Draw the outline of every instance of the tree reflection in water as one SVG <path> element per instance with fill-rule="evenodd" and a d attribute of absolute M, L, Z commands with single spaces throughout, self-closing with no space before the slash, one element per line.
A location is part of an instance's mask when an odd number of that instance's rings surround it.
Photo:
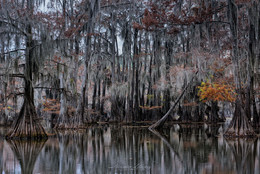
<path fill-rule="evenodd" d="M 45 139 L 40 141 L 30 140 L 9 140 L 7 141 L 15 156 L 19 162 L 20 163 L 21 171 L 22 174 L 32 174 L 34 170 L 35 163 L 39 154 L 41 151 L 47 139 Z"/>
<path fill-rule="evenodd" d="M 47 142 L 38 143 L 32 142 L 8 142 L 11 148 L 19 162 L 23 173 L 86 173 L 86 174 L 99 173 L 169 173 L 259 173 L 259 140 L 249 142 L 245 140 L 235 141 L 226 141 L 218 132 L 221 125 L 217 126 L 203 125 L 199 126 L 181 125 L 175 125 L 158 132 L 151 132 L 145 127 L 109 126 L 100 126 L 90 127 L 85 130 L 79 131 L 62 131 L 58 132 L 56 137 L 49 138 Z M 7 149 L 3 140 L 0 140 L 0 157 L 2 162 L 0 169 L 6 173 L 9 173 L 15 170 L 8 170 L 8 166 L 4 166 L 6 159 L 5 155 Z"/>
<path fill-rule="evenodd" d="M 228 143 L 233 153 L 233 158 L 235 162 L 236 172 L 239 174 L 252 173 L 256 173 L 254 172 L 255 156 L 255 152 L 254 143 L 255 139 L 251 139 L 247 141 L 246 141 L 239 139 L 235 139 L 237 140 L 229 141 L 228 139 Z"/>

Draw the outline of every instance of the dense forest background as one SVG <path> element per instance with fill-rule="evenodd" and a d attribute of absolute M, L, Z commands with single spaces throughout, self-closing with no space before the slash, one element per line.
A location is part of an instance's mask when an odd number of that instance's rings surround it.
<path fill-rule="evenodd" d="M 260 4 L 258 0 L 139 0 L 23 0 L 0 0 L 0 106 L 1 124 L 7 124 L 9 120 L 17 120 L 14 131 L 9 136 L 19 136 L 26 126 L 25 133 L 31 128 L 43 133 L 42 127 L 35 123 L 39 115 L 44 124 L 57 128 L 82 128 L 87 123 L 110 121 L 130 123 L 140 121 L 150 121 L 160 119 L 169 109 L 185 87 L 187 90 L 172 113 L 170 119 L 185 122 L 201 122 L 206 121 L 212 123 L 224 121 L 227 116 L 233 116 L 228 135 L 253 135 L 252 126 L 259 127 L 259 92 L 260 72 L 259 68 Z"/>

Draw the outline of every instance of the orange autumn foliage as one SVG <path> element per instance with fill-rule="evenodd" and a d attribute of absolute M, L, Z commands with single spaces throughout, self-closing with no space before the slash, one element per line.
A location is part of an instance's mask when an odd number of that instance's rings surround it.
<path fill-rule="evenodd" d="M 236 98 L 235 87 L 229 84 L 225 84 L 224 82 L 216 82 L 212 83 L 208 82 L 202 82 L 200 86 L 198 86 L 199 92 L 198 91 L 198 96 L 199 96 L 201 101 L 205 102 L 210 101 L 223 101 L 234 102 Z"/>

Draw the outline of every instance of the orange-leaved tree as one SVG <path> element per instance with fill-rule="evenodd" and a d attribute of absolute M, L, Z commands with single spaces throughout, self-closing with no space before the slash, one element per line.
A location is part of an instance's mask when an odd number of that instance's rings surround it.
<path fill-rule="evenodd" d="M 199 91 L 198 92 L 198 96 L 199 96 L 201 101 L 205 102 L 210 101 L 223 101 L 234 102 L 236 98 L 236 96 L 235 87 L 232 85 L 221 81 L 215 82 L 210 82 L 206 81 L 208 82 L 201 82 L 201 84 L 202 85 L 198 86 Z"/>
<path fill-rule="evenodd" d="M 235 87 L 232 83 L 228 83 L 228 80 L 224 80 L 220 78 L 212 78 L 211 81 L 207 80 L 206 82 L 201 82 L 200 86 L 198 86 L 198 95 L 201 101 L 205 103 L 210 101 L 210 107 L 209 104 L 206 110 L 205 109 L 205 114 L 209 116 L 208 120 L 212 123 L 216 123 L 220 121 L 225 121 L 225 119 L 224 115 L 219 116 L 218 111 L 219 111 L 218 102 L 220 101 L 233 102 L 236 100 L 236 96 Z"/>

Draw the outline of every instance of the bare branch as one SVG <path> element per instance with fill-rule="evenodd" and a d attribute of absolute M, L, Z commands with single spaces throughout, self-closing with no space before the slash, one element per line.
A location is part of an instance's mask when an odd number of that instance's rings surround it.
<path fill-rule="evenodd" d="M 8 54 L 19 51 L 25 51 L 27 49 L 14 49 L 16 50 L 12 50 L 7 52 L 1 53 L 2 55 L 7 54 Z"/>
<path fill-rule="evenodd" d="M 24 78 L 24 74 L 0 74 L 0 76 L 6 76 L 13 77 Z"/>

